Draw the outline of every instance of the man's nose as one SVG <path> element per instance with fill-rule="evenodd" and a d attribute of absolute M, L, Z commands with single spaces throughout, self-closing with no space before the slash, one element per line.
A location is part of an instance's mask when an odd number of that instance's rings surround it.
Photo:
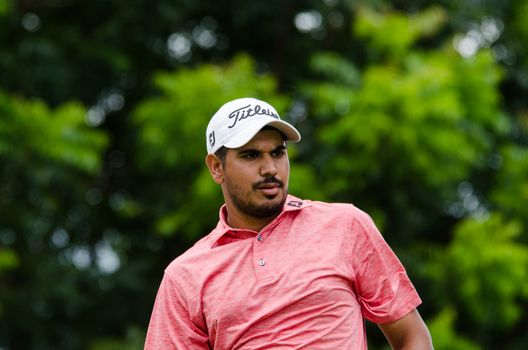
<path fill-rule="evenodd" d="M 273 176 L 277 174 L 277 168 L 275 162 L 275 160 L 269 155 L 264 155 L 262 158 L 262 162 L 260 170 L 261 175 L 264 176 Z"/>

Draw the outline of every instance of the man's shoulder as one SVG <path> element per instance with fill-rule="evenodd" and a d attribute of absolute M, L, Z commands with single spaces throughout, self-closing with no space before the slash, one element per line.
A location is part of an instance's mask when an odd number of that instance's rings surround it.
<path fill-rule="evenodd" d="M 296 199 L 299 203 L 303 203 L 304 208 L 303 208 L 306 214 L 325 214 L 361 216 L 365 214 L 362 210 L 358 208 L 355 204 L 342 202 L 333 202 L 317 200 L 300 199 Z"/>
<path fill-rule="evenodd" d="M 195 243 L 183 253 L 172 260 L 164 271 L 170 275 L 178 275 L 184 273 L 188 273 L 192 274 L 194 269 L 199 269 L 200 264 L 199 263 L 203 258 L 206 253 L 210 250 L 211 238 L 210 239 L 211 233 L 203 237 Z"/>
<path fill-rule="evenodd" d="M 316 222 L 317 225 L 325 223 L 336 223 L 346 224 L 350 226 L 358 225 L 366 227 L 374 224 L 369 214 L 355 205 L 355 204 L 343 202 L 334 202 L 315 200 L 298 199 L 303 205 L 296 219 L 308 222 Z"/>

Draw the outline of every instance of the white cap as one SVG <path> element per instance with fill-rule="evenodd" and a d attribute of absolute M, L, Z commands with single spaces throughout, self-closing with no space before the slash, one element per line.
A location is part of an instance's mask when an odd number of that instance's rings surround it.
<path fill-rule="evenodd" d="M 240 98 L 226 103 L 214 114 L 209 123 L 206 132 L 206 141 L 208 154 L 213 154 L 223 146 L 229 148 L 237 148 L 242 146 L 249 142 L 264 126 L 268 125 L 277 129 L 285 136 L 288 141 L 295 142 L 299 142 L 301 138 L 300 134 L 293 126 L 286 122 L 281 120 L 275 109 L 267 103 L 253 98 Z"/>

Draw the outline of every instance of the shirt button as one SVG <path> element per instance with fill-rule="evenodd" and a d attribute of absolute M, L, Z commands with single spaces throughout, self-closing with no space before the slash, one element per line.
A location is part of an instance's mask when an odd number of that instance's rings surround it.
<path fill-rule="evenodd" d="M 258 235 L 257 238 L 258 241 L 262 241 L 263 239 L 264 238 L 260 235 Z"/>
<path fill-rule="evenodd" d="M 259 265 L 262 266 L 264 266 L 266 263 L 264 259 L 260 259 L 259 261 Z"/>

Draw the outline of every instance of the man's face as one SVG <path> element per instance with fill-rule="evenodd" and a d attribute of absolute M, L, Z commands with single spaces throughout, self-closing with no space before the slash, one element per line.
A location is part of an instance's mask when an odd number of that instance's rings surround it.
<path fill-rule="evenodd" d="M 248 144 L 236 149 L 228 149 L 224 164 L 224 181 L 222 185 L 227 205 L 232 207 L 243 215 L 260 218 L 265 218 L 278 215 L 281 211 L 287 195 L 289 171 L 289 161 L 285 142 L 281 133 L 276 130 L 265 129 L 260 131 Z"/>

